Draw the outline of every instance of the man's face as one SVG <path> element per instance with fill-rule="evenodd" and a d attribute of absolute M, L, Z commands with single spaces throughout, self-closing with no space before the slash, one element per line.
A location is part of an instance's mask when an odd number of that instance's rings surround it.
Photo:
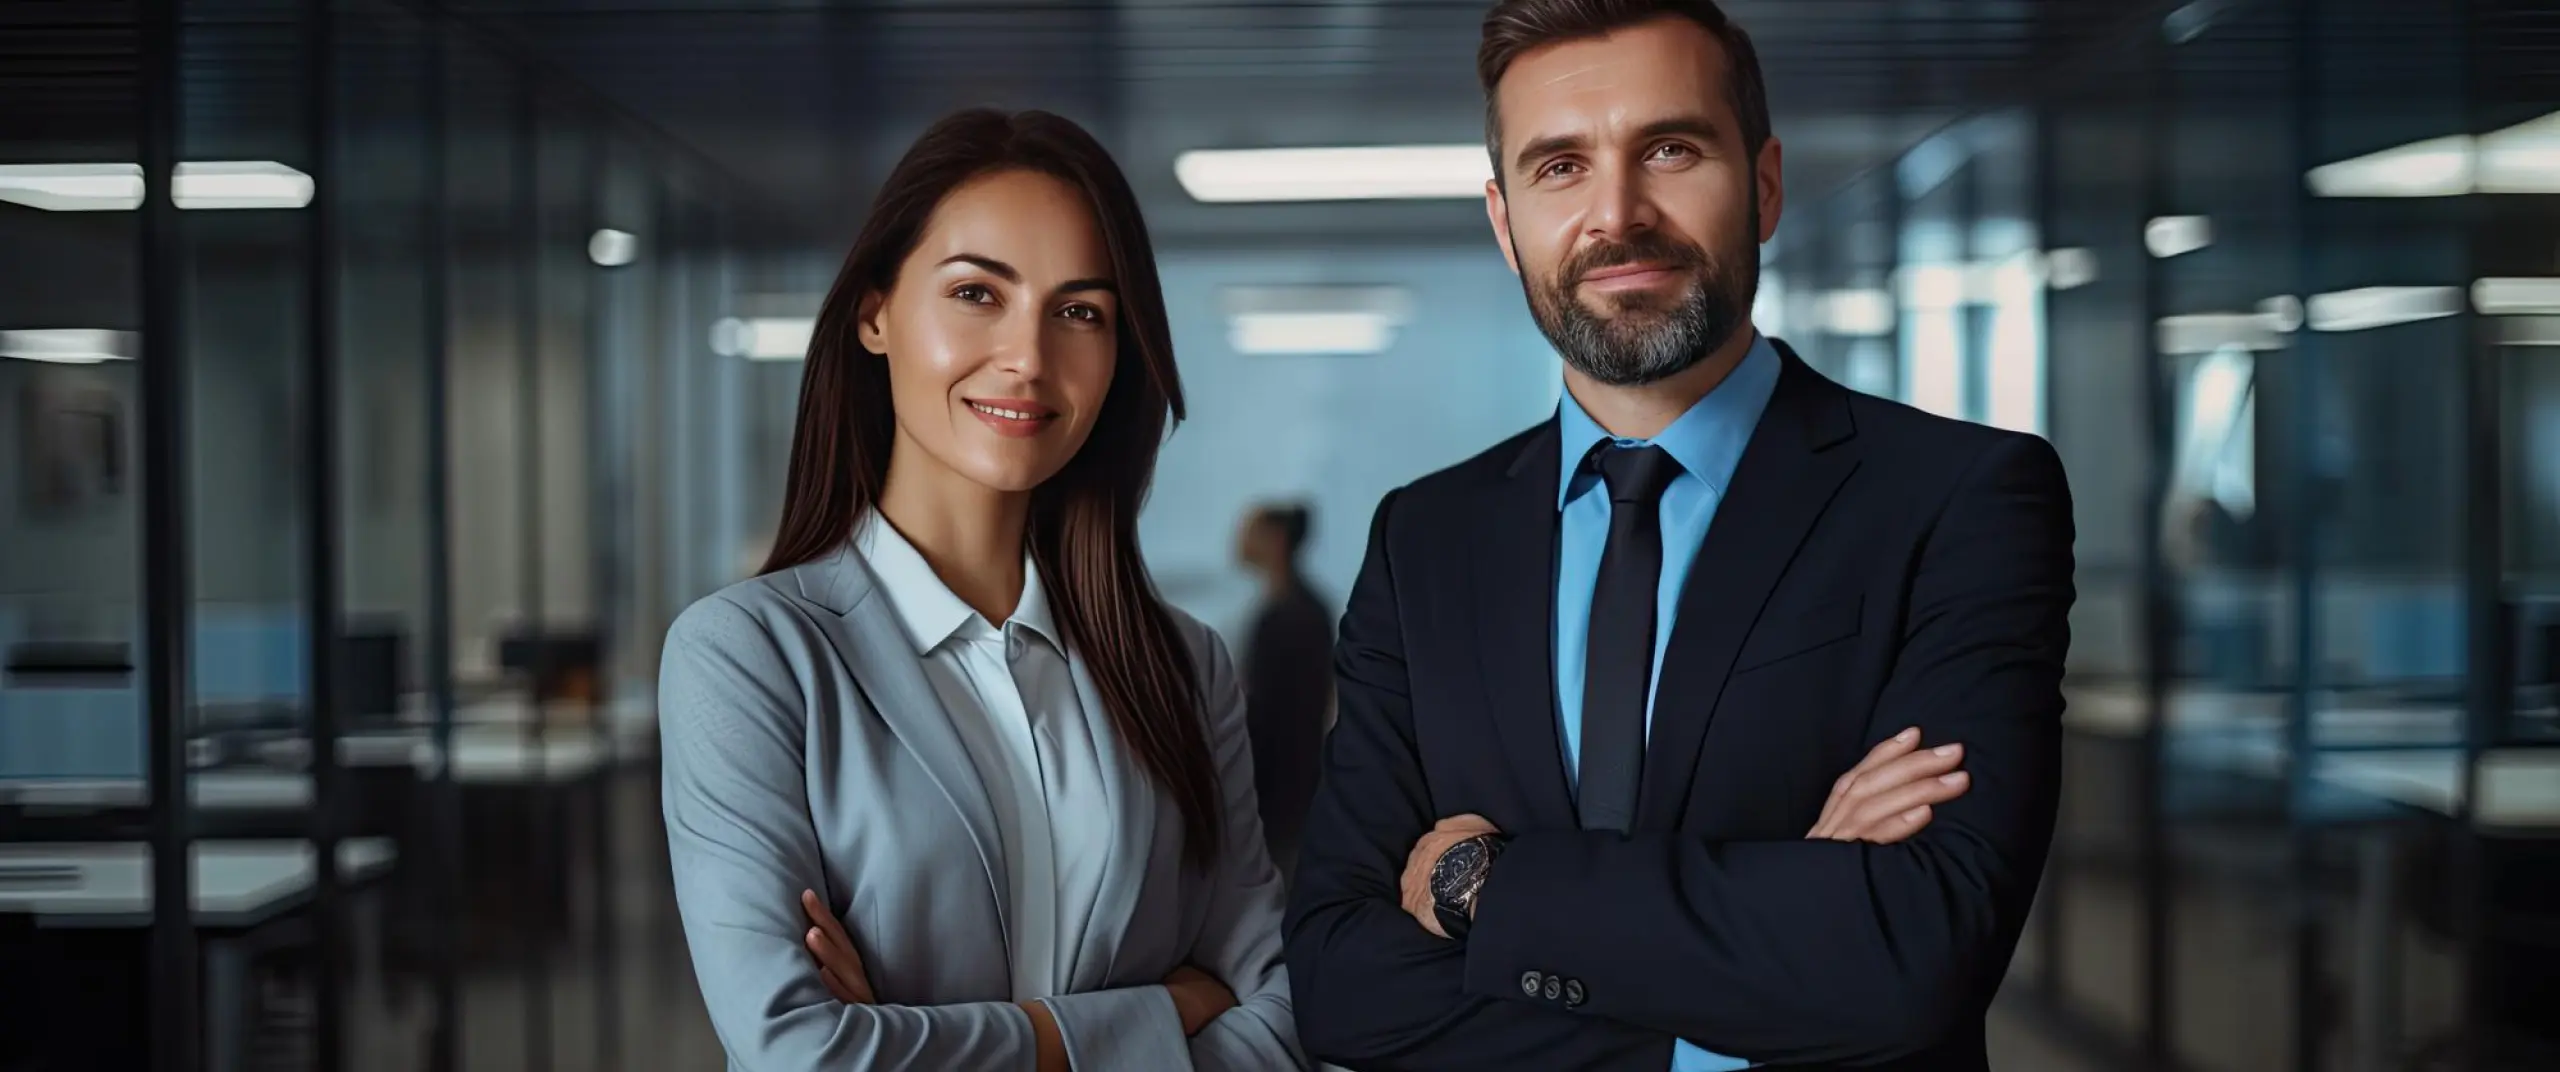
<path fill-rule="evenodd" d="M 1672 376 L 1714 352 L 1747 322 L 1758 282 L 1758 245 L 1773 233 L 1783 205 L 1779 145 L 1770 139 L 1756 161 L 1746 153 L 1728 85 L 1726 53 L 1713 35 L 1687 18 L 1666 17 L 1594 39 L 1566 42 L 1525 54 L 1511 65 L 1497 87 L 1502 181 L 1487 186 L 1488 215 L 1541 328 L 1571 366 L 1601 383 L 1638 386 Z"/>

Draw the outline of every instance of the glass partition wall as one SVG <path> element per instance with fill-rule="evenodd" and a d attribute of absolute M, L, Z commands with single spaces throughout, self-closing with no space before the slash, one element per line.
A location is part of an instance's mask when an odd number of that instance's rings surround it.
<path fill-rule="evenodd" d="M 2166 7 L 2116 40 L 2056 60 L 2017 100 L 1953 123 L 1843 189 L 1797 199 L 1771 269 L 1787 281 L 1782 323 L 1815 365 L 1854 387 L 1948 416 L 2045 434 L 2063 456 L 2074 486 L 2079 573 L 2064 741 L 2065 790 L 2054 853 L 2004 1000 L 2036 1009 L 2137 1066 L 2224 1070 L 2542 1067 L 2559 1048 L 2532 1009 L 2547 1008 L 2550 910 L 2520 890 L 2554 875 L 2554 672 L 2560 661 L 2554 414 L 2560 176 L 2537 163 L 2560 93 L 2523 45 L 2548 19 L 2517 4 L 2413 5 L 2376 0 L 2265 0 Z"/>
<path fill-rule="evenodd" d="M 665 463 L 655 433 L 681 366 L 708 358 L 710 323 L 726 313 L 715 218 L 735 200 L 730 180 L 525 54 L 432 6 L 396 0 L 76 0 L 1 11 L 0 84 L 0 394 L 0 662 L 0 1002 L 13 1010 L 0 1052 L 5 1067 L 548 1069 L 593 1054 L 617 1061 L 616 910 L 605 871 L 635 837 L 611 829 L 612 800 L 652 781 L 654 641 L 668 616 L 671 495 L 633 492 Z"/>

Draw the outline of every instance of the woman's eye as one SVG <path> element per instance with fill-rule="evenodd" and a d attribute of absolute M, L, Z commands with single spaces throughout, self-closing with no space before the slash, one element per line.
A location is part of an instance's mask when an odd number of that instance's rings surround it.
<path fill-rule="evenodd" d="M 985 304 L 992 301 L 994 297 L 991 290 L 983 285 L 973 283 L 960 285 L 952 293 L 953 298 L 973 304 Z"/>
<path fill-rule="evenodd" d="M 1090 305 L 1077 304 L 1066 307 L 1061 313 L 1069 318 L 1084 321 L 1090 323 L 1102 323 L 1104 318 L 1100 309 Z"/>

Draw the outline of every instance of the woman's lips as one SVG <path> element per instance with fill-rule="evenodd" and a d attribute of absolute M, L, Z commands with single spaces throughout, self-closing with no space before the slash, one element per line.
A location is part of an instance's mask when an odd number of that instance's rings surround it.
<path fill-rule="evenodd" d="M 1017 438 L 1034 436 L 1047 427 L 1057 417 L 1054 409 L 1035 401 L 1023 399 L 965 399 L 967 406 L 975 416 L 999 434 Z"/>

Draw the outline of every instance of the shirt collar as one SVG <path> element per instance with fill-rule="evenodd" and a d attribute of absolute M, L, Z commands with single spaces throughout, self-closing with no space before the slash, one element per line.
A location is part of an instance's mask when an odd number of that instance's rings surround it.
<path fill-rule="evenodd" d="M 1782 362 L 1768 338 L 1755 332 L 1753 345 L 1729 375 L 1651 440 L 1617 439 L 1625 446 L 1659 445 L 1680 463 L 1685 475 L 1699 478 L 1717 497 L 1723 494 L 1757 423 L 1775 389 Z M 1578 480 L 1584 459 L 1600 441 L 1614 439 L 1565 390 L 1559 408 L 1561 462 L 1558 483 L 1558 509 L 1562 509 L 1586 483 Z"/>
<path fill-rule="evenodd" d="M 917 549 L 875 511 L 867 513 L 857 528 L 853 546 L 880 583 L 918 655 L 929 653 L 974 622 L 985 628 L 985 620 L 942 581 Z M 1024 589 L 1009 622 L 1035 632 L 1063 652 L 1037 565 L 1026 552 Z"/>

